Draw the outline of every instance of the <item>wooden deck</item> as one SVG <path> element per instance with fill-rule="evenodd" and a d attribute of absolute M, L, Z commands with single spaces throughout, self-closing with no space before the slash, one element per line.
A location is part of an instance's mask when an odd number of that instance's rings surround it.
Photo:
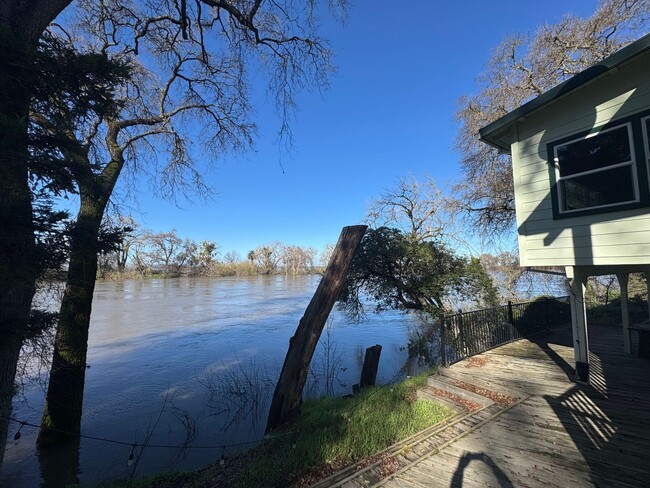
<path fill-rule="evenodd" d="M 591 356 L 591 385 L 581 385 L 573 382 L 573 354 L 570 328 L 554 330 L 548 337 L 534 341 L 522 340 L 477 356 L 486 360 L 466 360 L 452 366 L 442 373 L 480 386 L 519 390 L 524 400 L 468 434 L 378 483 L 387 487 L 572 487 L 650 487 L 650 361 L 623 354 L 621 327 L 589 326 Z"/>

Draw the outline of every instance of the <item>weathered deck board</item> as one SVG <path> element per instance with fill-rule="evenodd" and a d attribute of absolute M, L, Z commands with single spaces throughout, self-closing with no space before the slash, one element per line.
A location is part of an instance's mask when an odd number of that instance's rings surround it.
<path fill-rule="evenodd" d="M 486 361 L 483 366 L 470 367 L 467 360 L 449 367 L 450 376 L 464 378 L 478 386 L 483 383 L 522 391 L 530 397 L 443 449 L 438 454 L 426 458 L 383 484 L 389 487 L 486 487 L 530 487 L 569 486 L 573 488 L 590 486 L 632 488 L 650 486 L 650 361 L 624 354 L 621 327 L 589 326 L 591 385 L 578 385 L 571 381 L 573 360 L 570 329 L 557 329 L 548 337 L 520 341 L 497 348 L 481 355 Z"/>

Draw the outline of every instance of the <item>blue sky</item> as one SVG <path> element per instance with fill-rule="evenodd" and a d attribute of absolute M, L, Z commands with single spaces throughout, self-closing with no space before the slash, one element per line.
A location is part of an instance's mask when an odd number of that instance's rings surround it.
<path fill-rule="evenodd" d="M 136 204 L 139 213 L 133 214 L 143 227 L 158 231 L 175 228 L 181 237 L 218 242 L 222 253 L 235 249 L 243 258 L 248 250 L 273 241 L 322 249 L 325 244 L 335 242 L 343 226 L 362 223 L 368 204 L 400 177 L 411 173 L 418 179 L 430 174 L 440 185 L 458 179 L 460 171 L 453 145 L 456 128 L 454 114 L 458 98 L 476 90 L 476 80 L 494 47 L 508 34 L 534 32 L 540 24 L 557 22 L 566 12 L 588 17 L 597 7 L 597 0 L 551 0 L 535 3 L 534 9 L 525 2 L 511 0 L 448 2 L 421 0 L 406 3 L 355 1 L 344 27 L 330 20 L 323 21 L 323 35 L 331 40 L 337 68 L 327 93 L 311 92 L 300 94 L 298 111 L 293 122 L 294 148 L 281 158 L 275 140 L 279 123 L 270 101 L 259 95 L 256 110 L 259 129 L 255 153 L 224 158 L 206 177 L 217 194 L 208 202 L 181 202 L 182 209 L 141 191 Z"/>

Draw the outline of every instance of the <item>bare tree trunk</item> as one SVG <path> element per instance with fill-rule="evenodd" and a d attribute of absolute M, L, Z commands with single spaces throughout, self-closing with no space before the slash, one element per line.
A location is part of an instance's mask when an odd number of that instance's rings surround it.
<path fill-rule="evenodd" d="M 299 407 L 310 364 L 318 341 L 330 312 L 339 295 L 356 251 L 368 226 L 350 226 L 343 229 L 322 279 L 303 316 L 299 323 L 295 335 L 291 338 L 289 347 L 273 397 L 267 422 L 266 432 L 274 430 L 296 413 Z"/>
<path fill-rule="evenodd" d="M 80 431 L 85 377 L 88 336 L 93 296 L 96 278 L 98 254 L 98 234 L 107 198 L 81 190 L 81 206 L 74 229 L 71 243 L 69 267 L 64 295 L 61 306 L 46 400 L 38 440 L 39 448 L 45 448 L 68 440 Z"/>

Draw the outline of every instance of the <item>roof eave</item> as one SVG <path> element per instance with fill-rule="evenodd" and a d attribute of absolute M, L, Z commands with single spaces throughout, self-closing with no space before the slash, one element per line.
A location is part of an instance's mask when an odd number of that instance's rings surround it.
<path fill-rule="evenodd" d="M 502 143 L 499 140 L 490 138 L 488 135 L 484 136 L 481 129 L 479 132 L 479 140 L 498 150 L 501 153 L 506 153 L 510 154 L 511 151 L 510 146 Z"/>
<path fill-rule="evenodd" d="M 498 149 L 510 153 L 510 147 L 498 139 L 498 135 L 508 130 L 513 124 L 545 106 L 567 95 L 577 89 L 615 69 L 635 57 L 650 49 L 650 33 L 609 56 L 599 63 L 590 67 L 512 111 L 489 124 L 479 130 L 480 140 Z"/>

